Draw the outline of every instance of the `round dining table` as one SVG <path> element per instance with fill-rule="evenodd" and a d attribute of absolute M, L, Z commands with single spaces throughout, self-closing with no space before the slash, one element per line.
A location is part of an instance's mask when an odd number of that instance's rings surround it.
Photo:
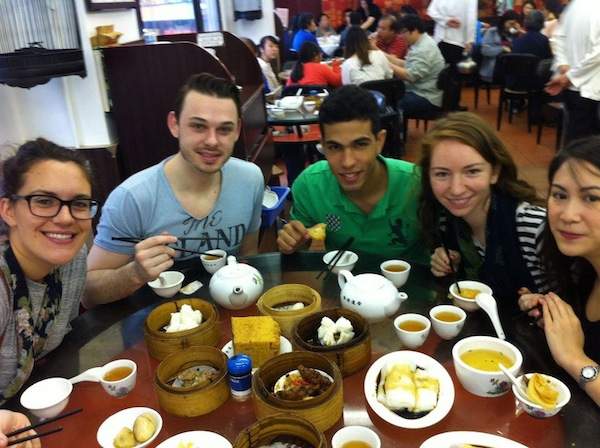
<path fill-rule="evenodd" d="M 451 411 L 439 423 L 423 429 L 405 429 L 393 426 L 382 419 L 369 408 L 363 390 L 363 382 L 369 366 L 382 355 L 403 349 L 393 329 L 393 318 L 371 325 L 372 355 L 370 363 L 363 369 L 343 379 L 344 410 L 342 418 L 324 433 L 329 444 L 335 432 L 344 426 L 361 425 L 372 428 L 380 437 L 384 448 L 417 448 L 428 438 L 447 431 L 479 431 L 501 436 L 518 442 L 531 448 L 592 448 L 600 445 L 600 413 L 597 406 L 554 363 L 547 348 L 543 333 L 525 314 L 502 321 L 508 339 L 520 349 L 524 359 L 523 368 L 524 372 L 540 372 L 558 376 L 566 382 L 572 393 L 572 399 L 557 416 L 540 420 L 517 411 L 512 393 L 493 398 L 482 398 L 465 391 L 455 375 L 451 352 L 453 345 L 461 338 L 474 335 L 494 335 L 493 325 L 482 311 L 468 313 L 464 328 L 454 340 L 442 340 L 432 330 L 424 345 L 416 350 L 437 359 L 446 369 L 454 382 L 455 398 Z M 38 362 L 26 386 L 42 379 L 56 376 L 70 378 L 90 368 L 102 365 L 114 359 L 127 358 L 137 362 L 137 383 L 133 391 L 123 398 L 115 398 L 105 393 L 99 383 L 85 382 L 75 384 L 66 411 L 81 407 L 84 411 L 58 422 L 64 430 L 42 439 L 44 447 L 97 447 L 96 435 L 98 428 L 106 418 L 125 408 L 143 406 L 155 409 L 163 417 L 163 427 L 151 447 L 178 433 L 196 430 L 215 431 L 233 443 L 242 429 L 256 422 L 252 398 L 242 403 L 229 398 L 221 407 L 206 415 L 190 418 L 172 415 L 161 409 L 154 388 L 154 375 L 159 362 L 150 356 L 144 341 L 143 328 L 146 317 L 156 305 L 172 299 L 159 298 L 149 287 L 143 287 L 132 296 L 114 303 L 97 307 L 82 314 L 72 322 L 72 330 L 57 349 Z M 280 284 L 298 283 L 310 286 L 322 295 L 322 309 L 340 307 L 340 290 L 336 274 L 316 278 L 323 265 L 320 252 L 302 252 L 287 256 L 274 252 L 240 259 L 259 269 L 264 279 L 264 290 Z M 409 295 L 397 313 L 416 312 L 426 315 L 433 306 L 448 302 L 447 285 L 431 276 L 428 266 L 412 263 L 408 282 L 400 289 Z M 210 278 L 197 258 L 177 263 L 175 268 L 186 274 L 184 284 L 198 279 L 204 285 L 191 296 L 211 301 L 208 286 Z M 231 311 L 219 307 L 221 334 L 219 348 L 231 339 L 231 316 L 258 315 L 256 305 L 243 310 Z M 379 265 L 383 260 L 362 255 L 352 273 L 372 272 L 379 273 Z M 5 408 L 23 411 L 16 396 L 6 404 Z"/>

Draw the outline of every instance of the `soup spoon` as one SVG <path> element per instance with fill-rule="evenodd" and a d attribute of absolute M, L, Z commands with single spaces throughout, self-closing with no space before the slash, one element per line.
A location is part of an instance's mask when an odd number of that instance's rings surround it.
<path fill-rule="evenodd" d="M 525 400 L 525 402 L 530 401 L 525 391 L 525 386 L 524 382 L 520 381 L 501 363 L 497 365 L 507 378 L 516 386 L 516 390 L 521 400 Z"/>
<path fill-rule="evenodd" d="M 499 339 L 505 340 L 506 338 L 505 334 L 502 327 L 498 314 L 497 305 L 495 298 L 491 295 L 486 293 L 479 293 L 475 299 L 476 303 L 487 313 L 491 320 L 494 328 L 496 332 Z"/>

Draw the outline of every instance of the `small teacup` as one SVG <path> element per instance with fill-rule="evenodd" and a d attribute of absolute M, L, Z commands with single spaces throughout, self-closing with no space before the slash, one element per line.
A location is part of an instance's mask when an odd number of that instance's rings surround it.
<path fill-rule="evenodd" d="M 134 361 L 126 359 L 120 359 L 108 363 L 102 367 L 100 379 L 101 385 L 108 394 L 119 398 L 123 397 L 133 390 L 136 384 L 137 370 L 137 366 Z M 131 372 L 125 377 L 114 380 L 107 379 L 107 375 L 115 372 L 115 370 L 120 368 L 126 368 L 131 369 Z"/>
<path fill-rule="evenodd" d="M 466 318 L 466 313 L 462 308 L 451 305 L 439 305 L 432 308 L 429 313 L 435 333 L 443 339 L 449 340 L 457 336 L 463 328 Z"/>
<path fill-rule="evenodd" d="M 410 349 L 415 349 L 423 345 L 429 334 L 431 326 L 429 319 L 423 315 L 411 313 L 399 315 L 394 321 L 394 329 L 403 346 Z"/>
<path fill-rule="evenodd" d="M 389 280 L 393 283 L 396 288 L 399 288 L 405 284 L 408 279 L 411 266 L 410 264 L 404 261 L 400 260 L 389 260 L 384 262 L 380 264 L 381 273 Z"/>
<path fill-rule="evenodd" d="M 381 448 L 381 442 L 379 436 L 374 431 L 369 428 L 361 426 L 346 426 L 335 433 L 331 442 L 333 448 L 341 448 L 349 442 L 364 442 L 371 448 Z"/>
<path fill-rule="evenodd" d="M 227 254 L 225 250 L 219 249 L 212 249 L 205 252 L 212 255 L 201 255 L 201 260 L 204 267 L 208 273 L 213 274 L 222 267 L 226 265 L 227 261 Z"/>

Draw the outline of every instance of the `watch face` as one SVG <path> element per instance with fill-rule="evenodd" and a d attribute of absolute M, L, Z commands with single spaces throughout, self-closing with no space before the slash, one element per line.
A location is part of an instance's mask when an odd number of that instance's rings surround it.
<path fill-rule="evenodd" d="M 590 379 L 595 378 L 593 377 L 597 375 L 597 370 L 592 366 L 587 366 L 583 368 L 581 372 L 581 376 L 586 379 Z"/>

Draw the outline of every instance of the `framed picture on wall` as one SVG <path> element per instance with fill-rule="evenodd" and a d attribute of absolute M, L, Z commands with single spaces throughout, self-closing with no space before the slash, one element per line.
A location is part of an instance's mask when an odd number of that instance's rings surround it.
<path fill-rule="evenodd" d="M 123 9 L 138 8 L 138 0 L 86 0 L 87 7 L 88 11 L 94 11 L 116 9 Z"/>

